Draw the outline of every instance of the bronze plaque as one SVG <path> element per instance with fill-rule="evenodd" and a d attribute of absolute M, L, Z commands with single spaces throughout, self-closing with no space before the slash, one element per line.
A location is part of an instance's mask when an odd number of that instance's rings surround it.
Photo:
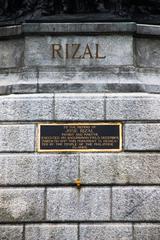
<path fill-rule="evenodd" d="M 122 151 L 122 123 L 100 123 L 102 122 L 96 123 L 84 123 L 78 122 L 80 123 L 63 123 L 41 124 L 38 125 L 39 132 L 38 147 L 38 152 L 118 152 Z"/>

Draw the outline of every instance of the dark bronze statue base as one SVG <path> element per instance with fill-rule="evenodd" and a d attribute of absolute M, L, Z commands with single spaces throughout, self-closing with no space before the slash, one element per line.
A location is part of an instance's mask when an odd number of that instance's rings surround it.
<path fill-rule="evenodd" d="M 9 25 L 22 23 L 27 21 L 28 22 L 95 22 L 118 21 L 132 21 L 144 23 L 151 23 L 160 24 L 160 0 L 141 0 L 137 1 L 133 0 L 0 0 L 0 25 Z"/>

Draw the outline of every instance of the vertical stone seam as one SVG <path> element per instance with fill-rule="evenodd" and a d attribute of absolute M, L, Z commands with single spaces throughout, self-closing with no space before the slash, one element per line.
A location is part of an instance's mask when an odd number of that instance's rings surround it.
<path fill-rule="evenodd" d="M 112 209 L 113 205 L 112 207 L 113 203 L 112 200 L 113 202 L 113 188 L 111 185 L 110 194 L 110 221 L 113 221 L 112 211 L 113 211 Z"/>
<path fill-rule="evenodd" d="M 23 226 L 22 239 L 23 240 L 25 240 L 25 223 Z"/>
<path fill-rule="evenodd" d="M 77 227 L 78 227 L 77 231 L 78 229 L 77 236 L 77 240 L 80 240 L 80 224 L 79 222 Z"/>
<path fill-rule="evenodd" d="M 44 192 L 44 221 L 47 221 L 47 187 L 45 187 Z"/>
<path fill-rule="evenodd" d="M 133 222 L 132 227 L 132 239 L 135 240 L 135 236 L 134 232 L 135 228 L 134 229 L 135 225 Z"/>
<path fill-rule="evenodd" d="M 6 160 L 6 159 L 2 161 L 4 161 L 5 173 L 5 179 L 4 180 L 6 185 L 7 181 L 7 175 L 8 163 L 8 159 Z"/>

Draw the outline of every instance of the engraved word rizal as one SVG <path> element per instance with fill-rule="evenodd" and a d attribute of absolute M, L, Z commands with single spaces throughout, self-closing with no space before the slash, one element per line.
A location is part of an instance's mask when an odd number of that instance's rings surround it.
<path fill-rule="evenodd" d="M 53 44 L 52 46 L 53 54 L 53 58 L 56 59 L 105 59 L 106 57 L 106 56 L 102 54 L 102 50 L 99 44 L 92 44 L 92 46 L 88 44 L 84 46 L 81 46 L 83 45 L 76 43 L 72 43 L 74 44 L 63 44 L 65 45 L 59 44 Z"/>

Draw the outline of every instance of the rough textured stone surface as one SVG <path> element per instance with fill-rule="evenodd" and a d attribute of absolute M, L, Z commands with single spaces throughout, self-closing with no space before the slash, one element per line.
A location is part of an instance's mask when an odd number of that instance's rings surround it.
<path fill-rule="evenodd" d="M 75 189 L 77 188 L 52 188 L 48 190 L 47 197 L 47 220 L 58 221 L 106 221 L 110 219 L 110 189 L 108 188 L 103 187 L 101 188 L 83 188 L 80 190 Z"/>
<path fill-rule="evenodd" d="M 54 240 L 78 240 L 78 229 L 77 225 L 50 225 L 44 224 L 42 225 L 34 225 L 26 226 L 26 230 L 25 239 L 28 240 Z"/>
<path fill-rule="evenodd" d="M 100 224 L 102 225 L 95 224 L 91 225 L 91 224 L 89 225 L 81 225 L 80 228 L 80 240 L 132 240 L 132 228 L 131 224 Z"/>
<path fill-rule="evenodd" d="M 160 224 L 136 224 L 134 227 L 134 239 L 137 240 L 159 240 L 160 238 Z"/>
<path fill-rule="evenodd" d="M 0 239 L 3 240 L 22 240 L 23 238 L 23 226 L 18 226 L 1 225 L 0 228 Z"/>
<path fill-rule="evenodd" d="M 117 35 L 115 36 L 109 35 L 107 36 L 97 36 L 94 38 L 91 36 L 67 36 L 63 37 L 59 36 L 58 37 L 46 36 L 36 37 L 38 36 L 29 36 L 25 38 L 25 60 L 24 64 L 27 66 L 36 66 L 34 65 L 44 66 L 48 65 L 53 66 L 63 66 L 67 67 L 74 66 L 95 66 L 122 65 L 133 65 L 133 36 L 123 36 Z M 78 52 L 76 56 L 77 59 L 53 58 L 52 53 L 52 44 L 61 44 L 63 47 L 66 44 L 81 44 Z M 83 57 L 87 43 L 90 48 L 92 56 L 92 58 L 85 56 L 86 59 L 79 59 L 79 56 Z M 106 58 L 102 59 L 96 59 L 96 44 L 99 44 L 99 56 L 103 57 L 106 56 Z M 66 51 L 63 49 L 63 53 Z M 70 51 L 73 53 L 73 50 Z"/>
<path fill-rule="evenodd" d="M 116 184 L 114 183 L 123 184 L 160 184 L 160 154 L 144 154 L 140 153 L 118 154 L 103 154 L 105 153 L 99 154 L 90 153 L 88 154 L 80 154 L 80 171 L 81 181 L 85 184 Z"/>
<path fill-rule="evenodd" d="M 0 125 L 0 152 L 33 152 L 35 147 L 34 139 L 35 131 L 35 126 L 33 125 Z"/>
<path fill-rule="evenodd" d="M 159 67 L 160 63 L 160 40 L 158 39 L 154 39 L 154 42 L 152 38 L 138 38 L 136 41 L 136 49 L 137 65 L 141 67 Z"/>
<path fill-rule="evenodd" d="M 44 190 L 39 188 L 28 189 L 26 188 L 19 188 L 21 189 L 16 188 L 12 189 L 13 188 L 9 188 L 7 189 L 0 189 L 0 221 L 3 222 L 19 222 L 23 221 L 24 222 L 35 221 L 39 221 L 44 219 Z"/>
<path fill-rule="evenodd" d="M 130 93 L 124 93 L 119 94 L 117 93 L 115 94 L 106 94 L 106 120 L 156 120 L 160 119 L 160 114 L 159 110 L 160 106 L 160 95 L 156 94 Z"/>
<path fill-rule="evenodd" d="M 113 190 L 112 196 L 113 200 L 112 205 L 112 216 L 113 220 L 132 221 L 159 221 L 160 219 L 160 188 L 158 187 L 114 187 Z"/>
<path fill-rule="evenodd" d="M 53 108 L 54 110 L 53 104 L 54 98 L 52 94 L 31 94 L 25 95 L 13 95 L 0 97 L 0 121 L 22 121 L 51 120 L 53 119 Z"/>
<path fill-rule="evenodd" d="M 0 185 L 20 185 L 41 184 L 39 185 L 48 184 L 63 184 L 74 183 L 77 178 L 78 180 L 78 170 L 79 162 L 78 155 L 65 155 L 53 154 L 45 155 L 47 154 L 42 155 L 32 154 L 14 154 L 10 155 L 2 154 L 0 157 Z"/>
<path fill-rule="evenodd" d="M 55 97 L 55 116 L 56 120 L 103 120 L 104 118 L 104 95 L 102 94 L 69 94 L 65 93 L 67 94 L 56 94 Z"/>
<path fill-rule="evenodd" d="M 0 68 L 9 68 L 18 67 L 22 66 L 23 61 L 24 45 L 24 40 L 18 39 L 14 39 L 10 40 L 5 40 L 5 44 L 4 45 L 4 41 L 0 41 Z"/>
<path fill-rule="evenodd" d="M 125 150 L 132 150 L 143 151 L 152 150 L 159 151 L 160 149 L 160 137 L 159 139 L 160 133 L 160 124 L 157 124 L 145 123 L 143 124 L 126 124 L 124 128 L 124 141 L 125 139 L 124 146 Z"/>

